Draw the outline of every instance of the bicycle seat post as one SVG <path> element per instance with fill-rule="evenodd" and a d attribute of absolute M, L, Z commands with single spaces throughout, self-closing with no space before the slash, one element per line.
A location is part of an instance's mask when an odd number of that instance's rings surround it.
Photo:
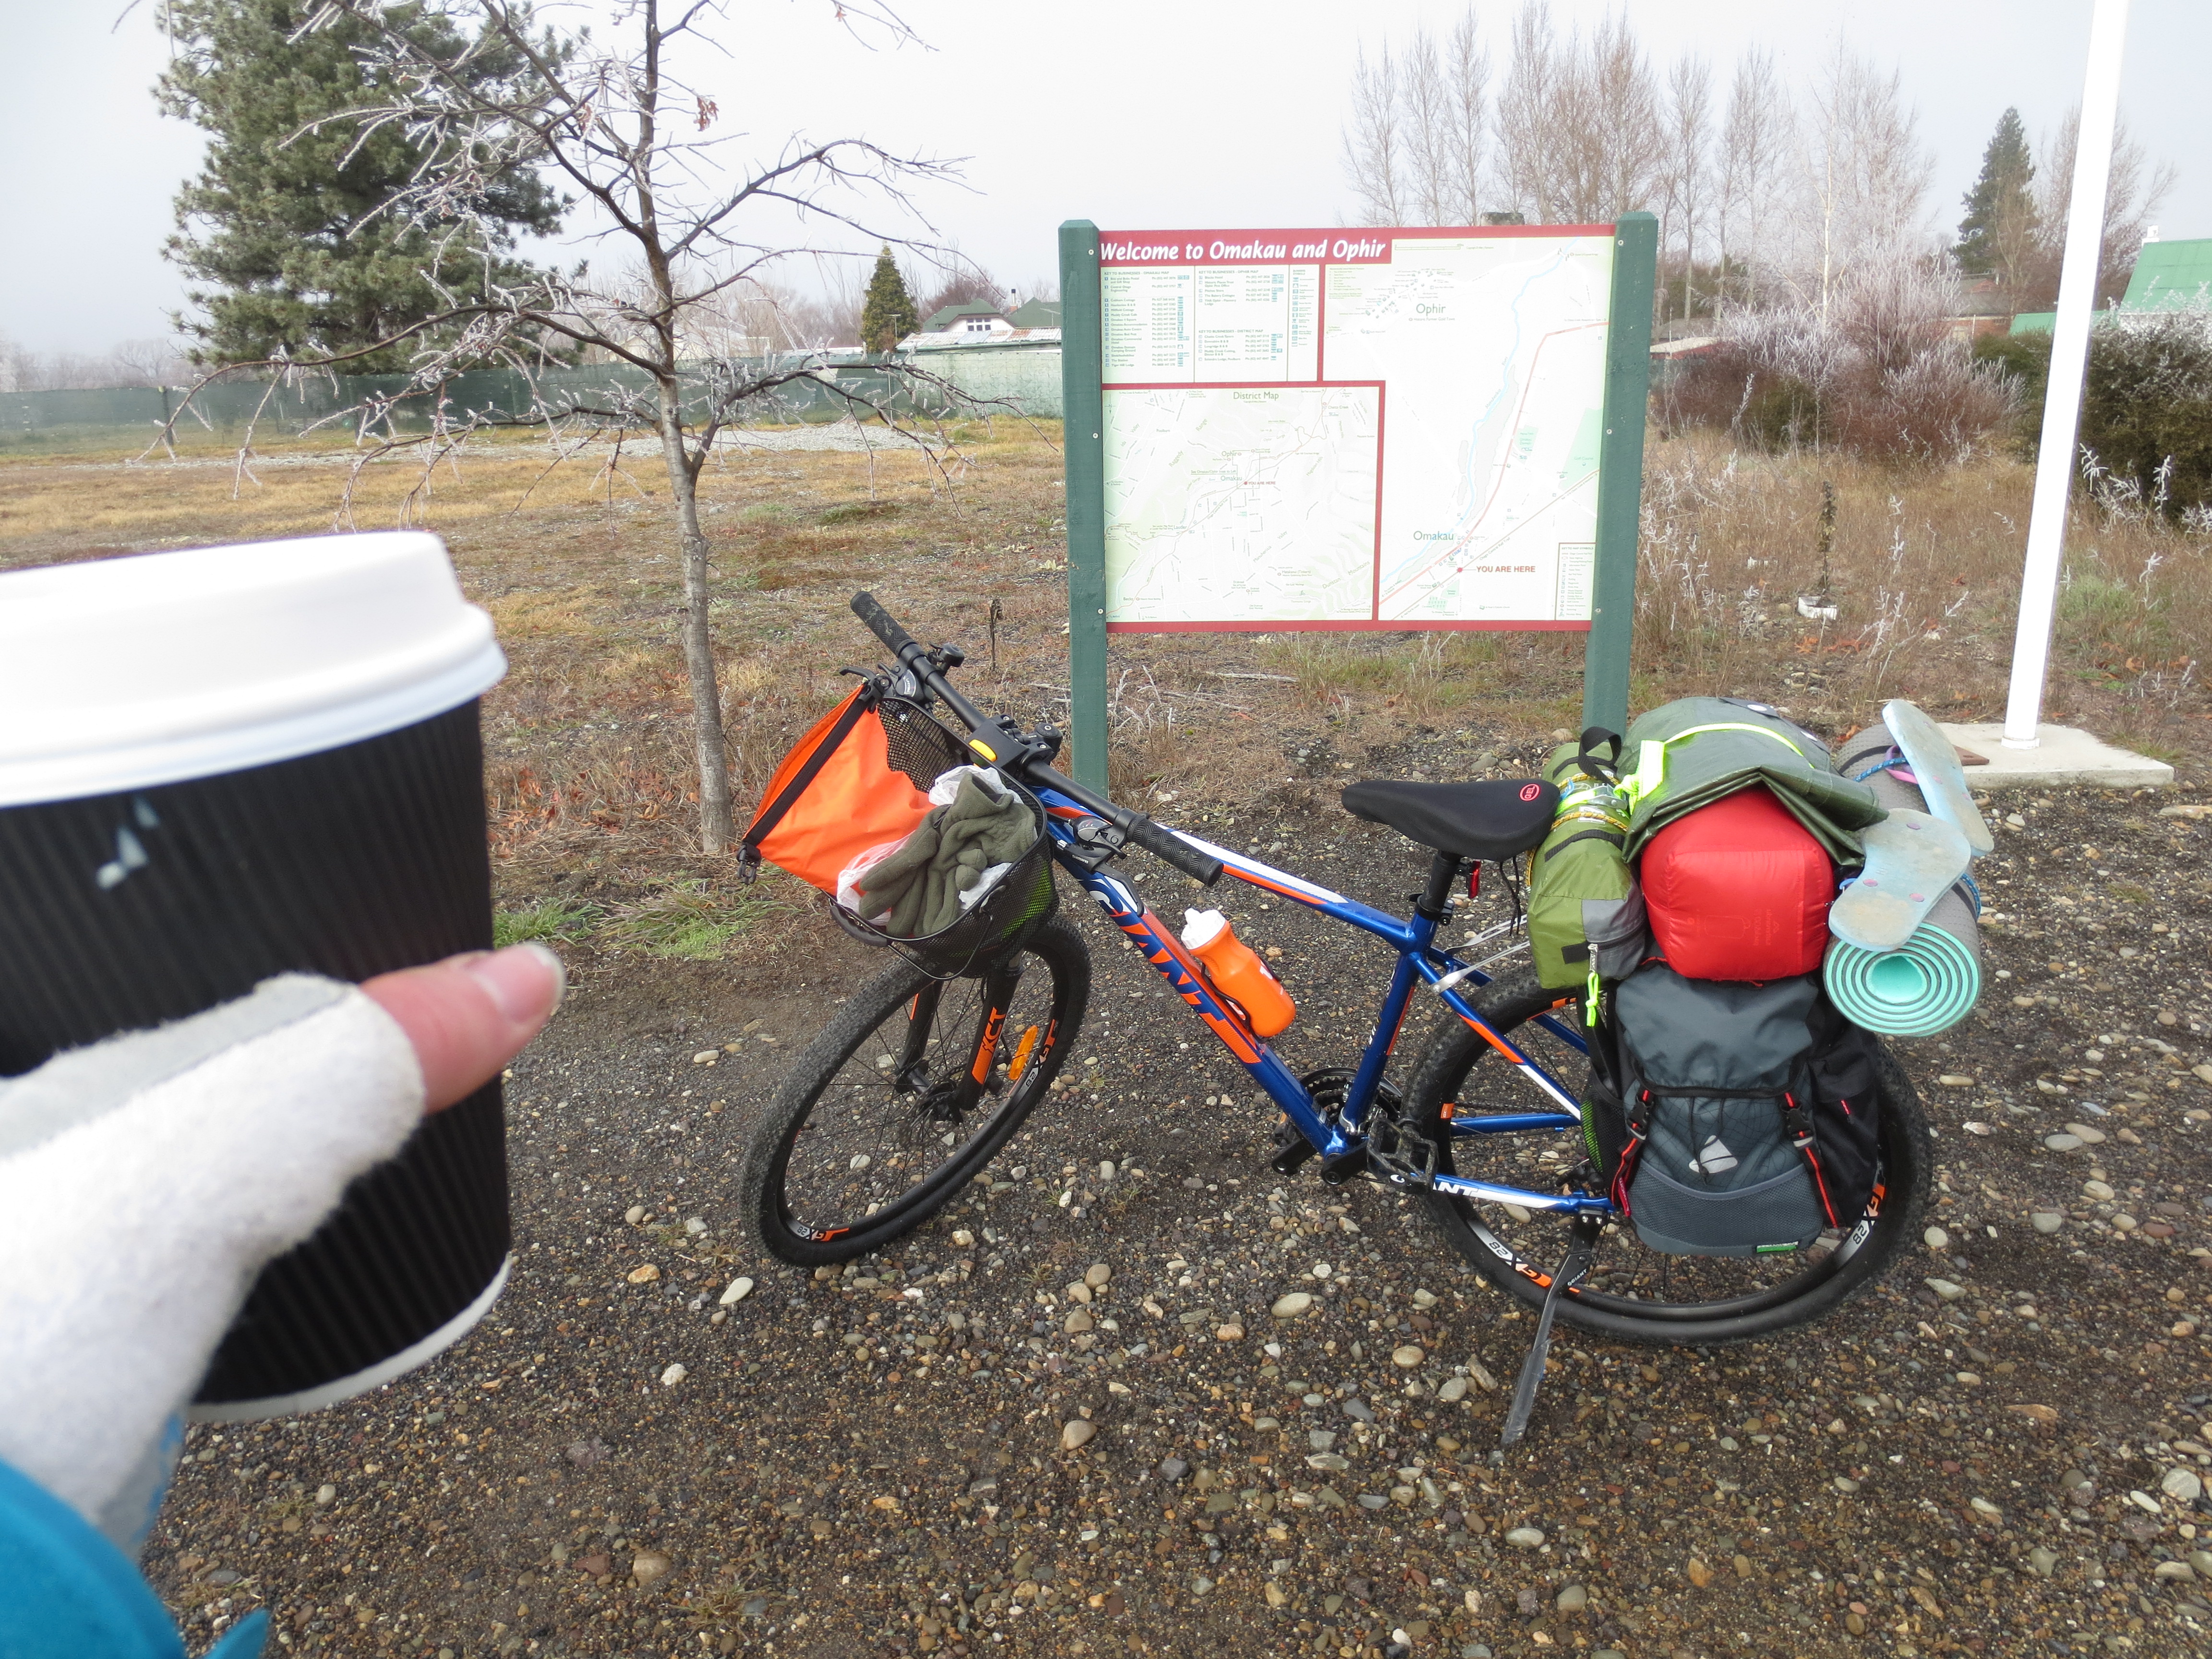
<path fill-rule="evenodd" d="M 1440 923 L 1449 918 L 1450 908 L 1449 899 L 1452 888 L 1468 861 L 1453 854 L 1437 852 L 1433 854 L 1431 867 L 1424 890 L 1414 900 L 1416 914 L 1430 921 Z"/>

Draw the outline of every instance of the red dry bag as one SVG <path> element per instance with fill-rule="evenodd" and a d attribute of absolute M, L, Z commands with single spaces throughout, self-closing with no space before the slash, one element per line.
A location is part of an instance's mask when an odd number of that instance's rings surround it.
<path fill-rule="evenodd" d="M 1639 878 L 1655 940 L 1674 972 L 1691 979 L 1765 981 L 1818 971 L 1828 943 L 1827 912 L 1837 893 L 1833 865 L 1818 840 L 1765 787 L 1755 785 L 1679 817 L 1650 838 L 1639 859 Z"/>

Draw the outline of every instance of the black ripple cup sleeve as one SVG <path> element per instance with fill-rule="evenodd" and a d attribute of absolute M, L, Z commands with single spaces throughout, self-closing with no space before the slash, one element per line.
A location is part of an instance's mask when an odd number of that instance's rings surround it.
<path fill-rule="evenodd" d="M 23 641 L 26 601 L 33 611 L 74 572 L 105 591 L 128 645 L 133 611 L 213 577 L 168 620 L 194 636 L 166 647 L 167 659 L 123 671 L 120 692 L 45 695 L 0 664 L 0 1075 L 21 1075 L 59 1051 L 191 1015 L 244 994 L 270 975 L 297 970 L 354 981 L 493 944 L 478 696 L 504 670 L 487 617 L 465 603 L 435 538 L 397 532 L 156 555 L 0 576 L 0 653 Z M 460 1337 L 492 1304 L 507 1277 L 510 1236 L 501 1091 L 498 1079 L 422 1122 L 396 1156 L 356 1179 L 317 1232 L 263 1270 L 200 1382 L 190 1414 L 201 1420 L 244 1420 L 315 1408 L 360 1395 L 420 1364 Z M 259 633 L 287 632 L 254 679 Z M 93 668 L 116 661 L 115 640 L 94 638 Z M 155 715 L 146 706 L 167 683 L 179 694 Z M 25 738 L 45 719 L 51 739 Z"/>

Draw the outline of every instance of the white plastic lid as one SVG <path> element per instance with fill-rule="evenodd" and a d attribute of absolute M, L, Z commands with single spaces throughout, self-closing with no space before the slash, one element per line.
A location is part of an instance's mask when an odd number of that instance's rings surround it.
<path fill-rule="evenodd" d="M 1186 926 L 1182 933 L 1182 942 L 1188 950 L 1199 950 L 1212 943 L 1227 927 L 1226 918 L 1218 909 L 1199 910 L 1186 908 Z"/>
<path fill-rule="evenodd" d="M 440 538 L 420 532 L 309 538 L 124 557 L 0 574 L 0 806 L 66 799 L 242 769 L 342 745 L 406 726 L 469 701 L 497 683 L 506 667 L 488 614 L 465 600 Z"/>

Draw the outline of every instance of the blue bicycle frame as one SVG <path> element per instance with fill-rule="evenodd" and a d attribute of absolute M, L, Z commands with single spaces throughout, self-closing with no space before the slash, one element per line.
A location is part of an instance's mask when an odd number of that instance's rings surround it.
<path fill-rule="evenodd" d="M 1580 1131 L 1582 1115 L 1576 1097 L 1515 1043 L 1488 1027 L 1462 994 L 1460 986 L 1488 984 L 1488 977 L 1435 945 L 1437 921 L 1418 913 L 1404 921 L 1182 831 L 1168 833 L 1223 864 L 1225 872 L 1279 897 L 1305 906 L 1382 939 L 1399 956 L 1372 1034 L 1334 1121 L 1325 1116 L 1304 1084 L 1254 1033 L 1238 1012 L 1218 996 L 1173 928 L 1160 920 L 1120 878 L 1093 867 L 1094 854 L 1076 840 L 1073 825 L 1094 815 L 1080 803 L 1049 788 L 1041 788 L 1056 860 L 1089 892 L 1111 921 L 1135 943 L 1174 991 L 1200 1016 L 1319 1155 L 1327 1160 L 1355 1152 L 1365 1144 L 1364 1127 L 1419 981 L 1437 992 L 1443 1004 L 1555 1104 L 1555 1109 L 1454 1116 L 1448 1121 L 1454 1139 L 1504 1133 Z M 1540 1192 L 1437 1172 L 1433 1189 L 1473 1200 L 1573 1214 L 1613 1215 L 1616 1207 L 1603 1195 Z M 1536 1022 L 1585 1054 L 1587 1041 L 1572 1025 L 1547 1013 Z M 1425 1188 L 1431 1184 L 1399 1171 L 1373 1171 L 1395 1185 Z"/>

